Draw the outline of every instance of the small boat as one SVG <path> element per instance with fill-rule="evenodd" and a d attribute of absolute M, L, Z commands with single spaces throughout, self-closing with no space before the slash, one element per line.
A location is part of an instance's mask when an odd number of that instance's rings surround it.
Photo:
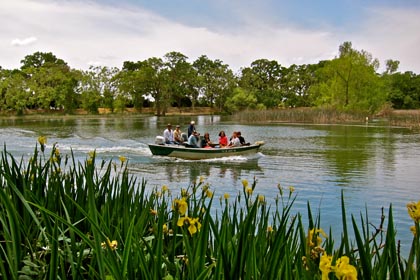
<path fill-rule="evenodd" d="M 148 144 L 149 148 L 153 155 L 159 156 L 163 156 L 174 157 L 183 159 L 194 160 L 209 159 L 226 157 L 235 156 L 239 156 L 254 154 L 259 151 L 260 147 L 264 145 L 264 142 L 259 141 L 249 145 L 244 146 L 219 148 L 218 147 L 212 148 L 197 148 L 187 147 L 183 145 L 169 144 L 155 143 L 157 144 Z"/>

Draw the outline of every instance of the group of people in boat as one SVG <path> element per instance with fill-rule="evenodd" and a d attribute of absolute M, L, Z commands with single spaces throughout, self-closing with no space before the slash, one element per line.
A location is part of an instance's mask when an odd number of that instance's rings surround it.
<path fill-rule="evenodd" d="M 174 144 L 183 145 L 188 147 L 201 148 L 221 148 L 236 147 L 245 146 L 250 144 L 246 142 L 240 131 L 234 131 L 229 140 L 228 138 L 223 130 L 218 133 L 219 138 L 217 142 L 211 141 L 210 136 L 207 131 L 202 138 L 195 128 L 195 122 L 191 120 L 188 130 L 187 134 L 181 132 L 179 124 L 178 126 L 177 124 L 175 130 L 172 129 L 172 125 L 168 124 L 166 129 L 164 130 L 163 135 L 164 140 L 165 144 Z"/>

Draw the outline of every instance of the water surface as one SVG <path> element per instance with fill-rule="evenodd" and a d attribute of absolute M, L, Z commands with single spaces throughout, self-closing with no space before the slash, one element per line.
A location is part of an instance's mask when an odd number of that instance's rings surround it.
<path fill-rule="evenodd" d="M 412 224 L 406 209 L 406 203 L 420 200 L 420 192 L 418 186 L 420 179 L 420 134 L 404 128 L 394 128 L 377 126 L 373 124 L 361 125 L 294 125 L 290 124 L 240 125 L 231 122 L 228 117 L 212 116 L 200 116 L 192 118 L 196 123 L 197 130 L 202 133 L 209 132 L 213 140 L 217 140 L 217 134 L 222 129 L 229 135 L 235 130 L 239 130 L 248 142 L 262 141 L 266 143 L 259 154 L 251 157 L 236 157 L 198 161 L 192 161 L 152 156 L 146 144 L 154 141 L 156 135 L 161 135 L 167 123 L 180 124 L 183 131 L 186 131 L 191 118 L 180 117 L 97 117 L 33 119 L 23 118 L 0 120 L 0 142 L 6 144 L 6 149 L 17 157 L 29 157 L 33 152 L 38 136 L 43 135 L 48 137 L 47 149 L 51 147 L 56 142 L 62 154 L 69 154 L 72 149 L 77 159 L 83 160 L 87 158 L 89 152 L 95 150 L 99 158 L 118 161 L 119 156 L 127 157 L 131 173 L 140 179 L 146 179 L 150 187 L 168 185 L 173 192 L 177 192 L 202 176 L 209 182 L 217 197 L 227 193 L 234 196 L 242 190 L 241 180 L 246 179 L 251 182 L 255 177 L 258 181 L 256 193 L 265 195 L 269 203 L 273 203 L 278 191 L 279 183 L 286 191 L 290 185 L 295 188 L 297 199 L 293 209 L 306 217 L 306 205 L 309 200 L 314 214 L 321 211 L 321 223 L 325 230 L 331 227 L 336 239 L 342 231 L 341 218 L 341 194 L 344 194 L 348 216 L 353 213 L 357 218 L 368 209 L 370 222 L 379 227 L 382 206 L 387 211 L 392 203 L 395 224 L 397 229 L 397 238 L 401 240 L 403 252 L 409 248 L 412 238 L 409 228 Z"/>

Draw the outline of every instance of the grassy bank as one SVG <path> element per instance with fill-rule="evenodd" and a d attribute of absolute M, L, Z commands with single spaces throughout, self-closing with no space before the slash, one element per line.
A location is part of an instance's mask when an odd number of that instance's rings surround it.
<path fill-rule="evenodd" d="M 97 117 L 98 115 L 103 116 L 115 117 L 116 116 L 125 116 L 151 115 L 155 115 L 155 109 L 148 107 L 140 109 L 131 108 L 127 108 L 123 111 L 116 111 L 112 112 L 110 108 L 99 108 L 97 114 L 90 113 L 85 110 L 81 109 L 75 109 L 72 113 L 68 113 L 63 110 L 25 110 L 20 114 L 14 111 L 0 111 L 0 118 L 17 118 L 15 117 L 24 118 L 26 117 L 31 118 L 39 118 L 47 116 L 60 117 L 65 117 L 69 118 L 74 117 L 76 118 L 81 116 L 86 117 L 92 116 Z M 194 109 L 190 107 L 184 107 L 180 108 L 174 107 L 169 107 L 165 115 L 169 116 L 176 115 L 205 115 L 218 114 L 219 112 L 217 109 L 209 107 L 195 107 Z"/>
<path fill-rule="evenodd" d="M 361 112 L 344 112 L 333 109 L 309 108 L 295 108 L 291 109 L 277 109 L 257 111 L 255 110 L 248 110 L 239 112 L 234 115 L 234 120 L 239 122 L 254 123 L 282 122 L 297 123 L 331 124 L 348 123 L 365 123 L 377 119 L 381 120 L 384 124 L 392 126 L 400 126 L 414 128 L 420 128 L 420 110 L 393 110 L 391 109 L 384 111 L 377 115 L 371 115 Z"/>
<path fill-rule="evenodd" d="M 76 162 L 72 155 L 62 155 L 54 145 L 49 151 L 45 145 L 46 139 L 41 137 L 29 162 L 20 161 L 8 154 L 5 146 L 1 154 L 0 171 L 0 248 L 0 273 L 2 279 L 364 279 L 420 279 L 420 239 L 418 234 L 413 235 L 411 251 L 407 259 L 400 255 L 393 224 L 392 206 L 381 221 L 371 221 L 368 216 L 348 216 L 342 199 L 341 218 L 343 222 L 342 237 L 338 240 L 331 240 L 331 232 L 319 228 L 321 215 L 313 214 L 308 203 L 308 220 L 304 221 L 301 215 L 291 215 L 295 197 L 293 187 L 278 186 L 276 203 L 268 205 L 264 196 L 258 194 L 257 182 L 242 181 L 243 189 L 235 198 L 223 193 L 214 193 L 203 177 L 176 196 L 166 185 L 153 189 L 146 188 L 146 182 L 137 182 L 128 172 L 126 159 L 122 156 L 118 162 L 97 162 L 93 150 L 83 162 Z M 408 204 L 409 213 L 414 220 L 412 231 L 419 232 L 420 202 Z M 346 228 L 348 218 L 352 223 L 352 228 Z M 349 239 L 350 231 L 356 240 Z"/>

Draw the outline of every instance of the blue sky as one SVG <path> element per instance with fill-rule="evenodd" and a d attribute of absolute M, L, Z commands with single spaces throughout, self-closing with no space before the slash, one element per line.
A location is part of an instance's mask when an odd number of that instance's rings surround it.
<path fill-rule="evenodd" d="M 346 41 L 351 41 L 355 49 L 368 51 L 384 65 L 387 59 L 400 60 L 400 71 L 413 71 L 420 74 L 420 54 L 417 49 L 420 44 L 420 0 L 395 1 L 383 0 L 304 1 L 264 0 L 256 1 L 240 0 L 89 0 L 0 0 L 0 66 L 7 69 L 20 67 L 20 61 L 26 55 L 39 51 L 51 52 L 63 59 L 73 68 L 86 69 L 91 65 L 100 65 L 112 67 L 121 67 L 123 62 L 143 60 L 153 56 L 160 57 L 171 51 L 178 51 L 186 55 L 191 62 L 203 54 L 212 59 L 219 59 L 235 70 L 248 66 L 256 59 L 264 58 L 276 60 L 282 65 L 316 63 L 320 60 L 333 58 L 337 54 L 339 45 Z"/>

